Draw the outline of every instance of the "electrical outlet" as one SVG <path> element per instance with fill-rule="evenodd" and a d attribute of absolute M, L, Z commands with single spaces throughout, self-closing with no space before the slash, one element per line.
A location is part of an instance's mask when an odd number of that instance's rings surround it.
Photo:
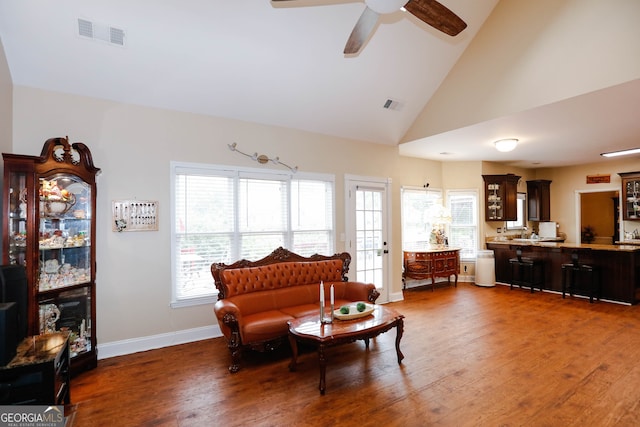
<path fill-rule="evenodd" d="M 497 228 L 497 233 L 500 233 L 498 234 L 502 233 L 502 228 L 500 227 Z"/>

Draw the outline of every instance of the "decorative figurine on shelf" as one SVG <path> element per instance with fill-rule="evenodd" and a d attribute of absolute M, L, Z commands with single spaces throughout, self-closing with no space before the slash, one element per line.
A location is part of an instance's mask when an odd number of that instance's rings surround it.
<path fill-rule="evenodd" d="M 42 329 L 40 333 L 49 333 L 56 332 L 56 323 L 60 316 L 60 311 L 55 304 L 48 304 L 40 306 L 40 324 Z"/>

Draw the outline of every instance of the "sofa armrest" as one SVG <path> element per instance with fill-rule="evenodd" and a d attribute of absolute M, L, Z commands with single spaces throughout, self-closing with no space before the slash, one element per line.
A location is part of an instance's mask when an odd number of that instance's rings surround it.
<path fill-rule="evenodd" d="M 223 335 L 229 339 L 233 331 L 239 332 L 239 326 L 242 320 L 242 313 L 236 304 L 227 299 L 223 299 L 216 302 L 214 306 L 214 311 Z"/>
<path fill-rule="evenodd" d="M 242 343 L 240 332 L 240 323 L 242 320 L 242 315 L 238 307 L 231 301 L 226 299 L 216 301 L 214 307 L 214 311 L 221 330 L 227 341 L 227 345 L 230 351 L 232 362 L 228 370 L 233 373 L 237 372 L 240 368 L 241 349 Z"/>
<path fill-rule="evenodd" d="M 345 292 L 345 297 L 350 300 L 355 301 L 365 301 L 369 302 L 373 304 L 380 295 L 376 289 L 374 284 L 358 282 L 345 282 L 346 287 Z"/>

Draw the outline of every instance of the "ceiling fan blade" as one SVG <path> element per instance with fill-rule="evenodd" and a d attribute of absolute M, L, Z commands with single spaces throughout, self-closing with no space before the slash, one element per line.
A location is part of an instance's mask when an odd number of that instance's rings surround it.
<path fill-rule="evenodd" d="M 361 48 L 371 35 L 379 18 L 379 14 L 371 9 L 367 6 L 360 17 L 353 30 L 344 48 L 344 54 L 353 54 L 358 53 Z"/>
<path fill-rule="evenodd" d="M 455 36 L 465 29 L 467 25 L 463 20 L 445 6 L 434 0 L 411 0 L 403 7 L 409 12 L 424 22 L 438 30 L 451 36 Z"/>

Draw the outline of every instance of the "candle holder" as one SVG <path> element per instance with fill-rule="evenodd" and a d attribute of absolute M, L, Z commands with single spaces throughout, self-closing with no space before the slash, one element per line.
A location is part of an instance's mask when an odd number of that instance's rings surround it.
<path fill-rule="evenodd" d="M 329 324 L 333 323 L 334 315 L 334 306 L 332 303 L 330 306 L 331 312 L 329 316 L 326 315 L 325 310 L 324 302 L 322 302 L 320 308 L 320 320 L 321 324 Z"/>

